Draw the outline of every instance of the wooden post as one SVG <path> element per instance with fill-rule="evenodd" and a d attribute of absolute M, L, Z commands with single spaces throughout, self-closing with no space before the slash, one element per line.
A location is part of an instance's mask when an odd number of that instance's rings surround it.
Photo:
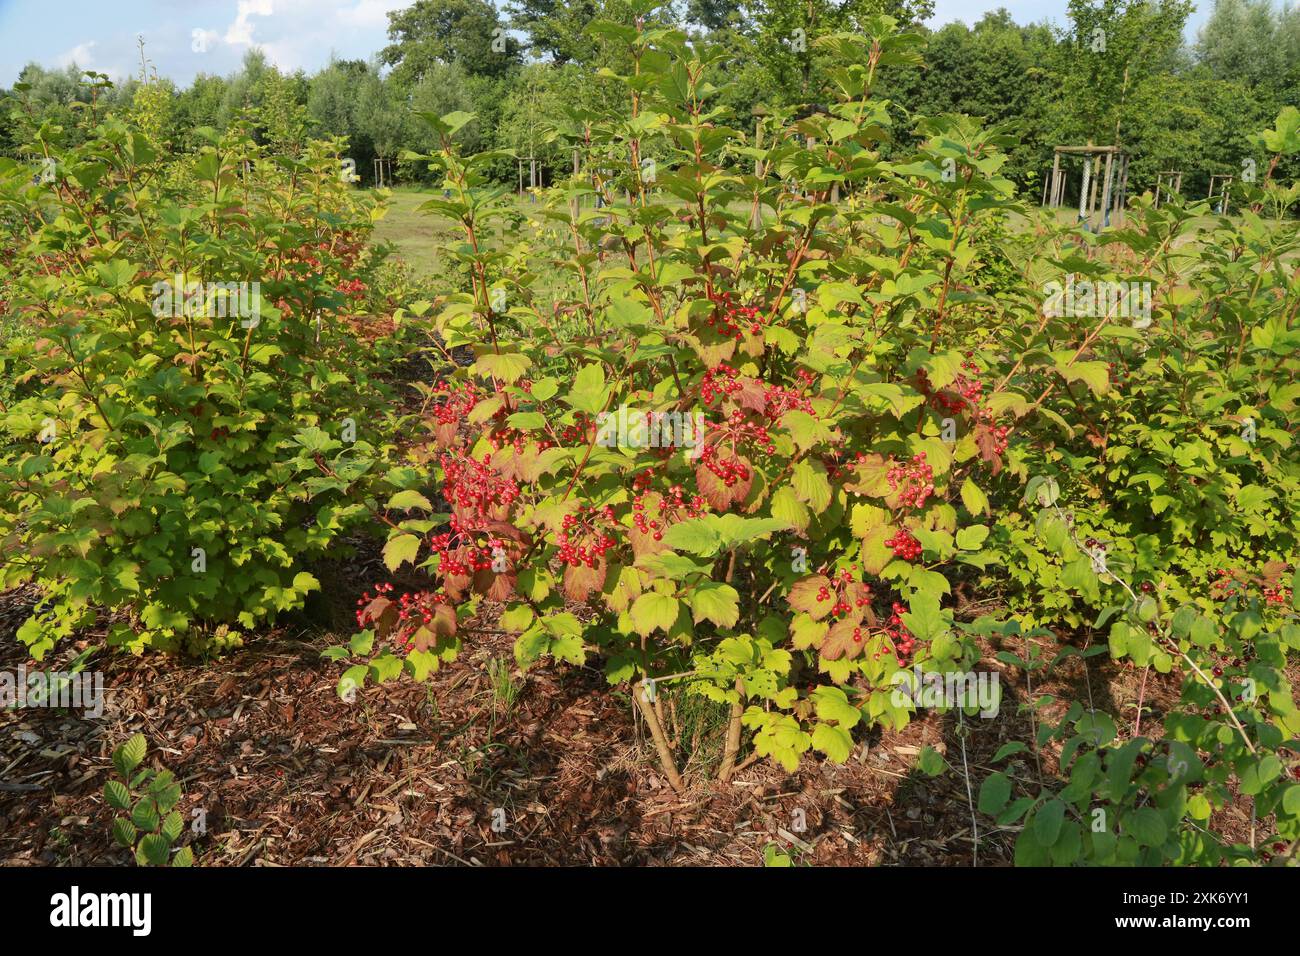
<path fill-rule="evenodd" d="M 1112 183 L 1114 153 L 1107 153 L 1105 165 L 1104 182 L 1101 207 L 1101 225 L 1104 227 L 1109 225 L 1111 216 Z"/>
<path fill-rule="evenodd" d="M 1088 218 L 1090 223 L 1095 214 L 1099 211 L 1097 195 L 1101 177 L 1101 159 L 1099 155 L 1088 154 L 1088 162 L 1091 172 L 1091 182 L 1088 206 Z"/>
<path fill-rule="evenodd" d="M 1083 166 L 1083 171 L 1078 215 L 1080 220 L 1086 220 L 1088 212 L 1088 198 L 1091 174 L 1091 161 L 1085 155 L 1085 160 Z"/>
<path fill-rule="evenodd" d="M 1127 155 L 1123 155 L 1123 162 L 1122 171 L 1120 176 L 1119 195 L 1117 203 L 1117 209 L 1121 223 L 1126 220 L 1126 206 L 1129 166 L 1129 159 Z"/>
<path fill-rule="evenodd" d="M 1054 208 L 1060 205 L 1060 152 L 1054 149 L 1054 156 L 1051 180 L 1050 207 Z"/>
<path fill-rule="evenodd" d="M 761 203 L 757 195 L 757 190 L 761 190 L 761 183 L 765 175 L 762 160 L 756 156 L 754 163 L 754 174 L 759 183 L 756 187 L 756 193 L 751 219 L 751 228 L 755 230 L 760 229 L 762 221 Z M 755 149 L 761 149 L 763 133 L 762 118 L 760 117 L 756 120 Z"/>

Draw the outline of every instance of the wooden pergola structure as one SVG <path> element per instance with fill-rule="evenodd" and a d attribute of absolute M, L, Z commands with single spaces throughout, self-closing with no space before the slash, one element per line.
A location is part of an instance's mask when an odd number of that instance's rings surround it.
<path fill-rule="evenodd" d="M 1183 174 L 1181 170 L 1165 170 L 1158 172 L 1155 186 L 1154 205 L 1158 209 L 1163 195 L 1167 200 L 1171 195 L 1181 194 L 1181 186 Z"/>
<path fill-rule="evenodd" d="M 1230 187 L 1234 180 L 1233 175 L 1221 174 L 1211 174 L 1207 199 L 1219 215 L 1223 215 L 1227 212 Z M 1214 202 L 1217 195 L 1219 201 L 1216 208 Z"/>
<path fill-rule="evenodd" d="M 1117 221 L 1122 217 L 1126 198 L 1128 179 L 1128 158 L 1119 146 L 1061 146 L 1055 147 L 1052 171 L 1049 179 L 1045 184 L 1044 204 L 1050 208 L 1058 208 L 1064 203 L 1066 172 L 1062 166 L 1062 157 L 1079 156 L 1083 158 L 1078 220 L 1092 229 L 1094 216 L 1101 215 L 1095 229 L 1110 225 L 1113 218 Z"/>

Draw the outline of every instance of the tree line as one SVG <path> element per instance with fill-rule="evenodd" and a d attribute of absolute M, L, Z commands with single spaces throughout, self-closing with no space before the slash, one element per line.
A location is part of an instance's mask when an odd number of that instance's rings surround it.
<path fill-rule="evenodd" d="M 738 81 L 722 97 L 730 126 L 750 129 L 756 112 L 790 110 L 828 100 L 835 54 L 814 41 L 884 11 L 925 37 L 924 65 L 898 65 L 879 89 L 898 118 L 961 112 L 998 126 L 1012 137 L 1007 175 L 1032 195 L 1042 188 L 1055 145 L 1121 145 L 1130 156 L 1130 192 L 1148 189 L 1162 170 L 1180 170 L 1185 197 L 1204 198 L 1212 175 L 1239 175 L 1254 152 L 1248 132 L 1266 126 L 1284 105 L 1300 105 L 1300 8 L 1274 6 L 1270 0 L 1218 0 L 1193 43 L 1184 41 L 1191 0 L 1070 0 L 1066 25 L 1016 23 L 1004 8 L 986 14 L 972 26 L 955 23 L 931 30 L 921 23 L 933 14 L 933 0 L 678 0 L 658 7 L 647 19 L 688 29 L 695 38 L 724 49 Z M 373 183 L 378 159 L 386 161 L 400 183 L 426 180 L 428 171 L 400 159 L 404 150 L 428 152 L 436 147 L 416 113 L 472 112 L 476 118 L 457 133 L 465 150 L 508 150 L 494 171 L 501 183 L 546 183 L 569 168 L 562 132 L 618 88 L 609 78 L 630 66 L 614 25 L 631 23 L 638 7 L 628 0 L 508 0 L 500 11 L 487 0 L 422 0 L 389 15 L 388 43 L 368 60 L 335 59 L 316 73 L 280 71 L 254 48 L 232 76 L 199 75 L 185 88 L 153 73 L 142 48 L 140 75 L 113 86 L 72 66 L 60 70 L 29 64 L 11 89 L 0 91 L 0 152 L 15 156 L 24 123 L 59 122 L 72 134 L 71 112 L 84 109 L 128 109 L 145 116 L 175 149 L 196 148 L 204 130 L 247 121 L 260 141 L 293 150 L 310 137 L 344 136 L 362 182 Z"/>

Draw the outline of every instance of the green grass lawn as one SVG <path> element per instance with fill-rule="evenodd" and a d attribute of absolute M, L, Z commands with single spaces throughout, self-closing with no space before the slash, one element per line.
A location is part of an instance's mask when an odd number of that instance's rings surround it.
<path fill-rule="evenodd" d="M 460 225 L 436 212 L 422 212 L 419 208 L 426 200 L 441 196 L 441 191 L 411 187 L 399 187 L 393 190 L 386 215 L 375 224 L 373 242 L 391 242 L 396 248 L 398 253 L 420 276 L 442 272 L 444 249 L 450 243 L 462 241 L 464 236 Z M 520 210 L 537 207 L 525 200 L 518 201 Z M 491 230 L 486 241 L 492 243 L 497 236 Z"/>
<path fill-rule="evenodd" d="M 419 206 L 428 199 L 441 195 L 441 191 L 407 186 L 400 186 L 393 190 L 386 215 L 376 223 L 373 242 L 391 242 L 401 257 L 422 277 L 443 272 L 445 247 L 464 238 L 459 225 L 439 214 L 419 211 Z M 1057 211 L 1058 221 L 1063 224 L 1072 223 L 1077 219 L 1077 209 L 1063 207 Z M 521 211 L 536 207 L 524 199 L 517 202 Z M 1120 219 L 1119 225 L 1132 225 L 1132 216 Z M 1176 244 L 1180 246 L 1192 240 L 1185 237 Z M 738 203 L 736 209 L 742 211 L 743 203 Z M 488 241 L 496 237 L 490 234 Z"/>
<path fill-rule="evenodd" d="M 375 242 L 389 242 L 395 246 L 399 255 L 420 275 L 434 274 L 442 269 L 442 248 L 461 237 L 459 231 L 451 221 L 439 215 L 419 211 L 418 206 L 437 193 L 407 188 L 399 188 L 392 193 L 386 215 L 376 223 L 373 238 Z"/>

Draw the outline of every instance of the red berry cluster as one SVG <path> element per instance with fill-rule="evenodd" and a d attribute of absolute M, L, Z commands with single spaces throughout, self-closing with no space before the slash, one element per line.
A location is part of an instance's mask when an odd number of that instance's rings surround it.
<path fill-rule="evenodd" d="M 915 651 L 916 639 L 904 625 L 901 619 L 901 614 L 908 612 L 908 608 L 900 602 L 892 602 L 892 614 L 884 629 L 885 635 L 893 646 L 896 660 L 899 666 L 906 666 L 908 657 Z"/>
<path fill-rule="evenodd" d="M 933 492 L 934 488 L 932 468 L 926 462 L 926 453 L 920 452 L 915 455 L 909 464 L 893 463 L 887 473 L 887 479 L 892 490 L 899 491 L 900 506 L 919 508 L 923 506 L 926 500 Z"/>
<path fill-rule="evenodd" d="M 995 417 L 985 403 L 984 384 L 980 377 L 982 372 L 968 352 L 961 366 L 965 373 L 956 376 L 948 389 L 935 392 L 930 384 L 924 368 L 917 371 L 918 389 L 928 397 L 930 405 L 940 411 L 952 414 L 960 413 L 968 408 L 973 410 L 976 423 L 985 427 L 992 440 L 990 449 L 994 455 L 1001 455 L 1008 446 L 1009 426 L 994 425 Z"/>
<path fill-rule="evenodd" d="M 961 412 L 968 407 L 978 407 L 983 399 L 984 384 L 979 377 L 981 373 L 977 364 L 970 358 L 969 354 L 960 366 L 971 375 L 958 374 L 947 389 L 936 392 L 930 383 L 925 369 L 919 369 L 917 373 L 918 389 L 929 398 L 930 405 L 938 410 L 953 413 Z"/>
<path fill-rule="evenodd" d="M 475 383 L 468 381 L 462 383 L 441 383 L 434 392 L 436 402 L 429 411 L 433 419 L 438 425 L 455 425 L 464 420 L 478 401 L 481 393 Z"/>
<path fill-rule="evenodd" d="M 1263 591 L 1265 602 L 1278 605 L 1284 605 L 1290 602 L 1292 595 L 1292 590 L 1280 585 L 1275 587 L 1266 587 Z"/>
<path fill-rule="evenodd" d="M 492 469 L 490 454 L 481 462 L 469 456 L 458 453 L 453 455 L 445 454 L 439 457 L 444 474 L 444 495 L 454 508 L 462 510 L 472 518 L 491 516 L 493 512 L 507 508 L 518 498 L 520 491 L 515 481 L 500 474 Z"/>
<path fill-rule="evenodd" d="M 749 468 L 734 457 L 722 458 L 718 455 L 718 445 L 712 445 L 704 449 L 700 460 L 703 465 L 728 487 L 732 487 L 739 481 L 745 481 L 749 480 L 751 473 Z"/>
<path fill-rule="evenodd" d="M 883 543 L 892 549 L 896 557 L 909 562 L 916 560 L 921 554 L 923 549 L 919 541 L 905 529 L 900 529 L 895 535 Z"/>
<path fill-rule="evenodd" d="M 857 452 L 853 459 L 840 463 L 838 459 L 842 452 L 837 449 L 831 451 L 828 456 L 823 459 L 823 463 L 827 467 L 828 475 L 832 480 L 838 480 L 850 474 L 858 464 L 866 460 L 868 456 L 865 452 Z"/>
<path fill-rule="evenodd" d="M 917 388 L 926 398 L 930 405 L 941 412 L 953 414 L 961 412 L 966 406 L 966 401 L 962 398 L 944 391 L 935 392 L 930 382 L 926 370 L 922 368 L 917 370 Z"/>
<path fill-rule="evenodd" d="M 656 541 L 662 541 L 663 534 L 660 522 L 656 519 L 647 517 L 642 495 L 633 501 L 633 523 L 639 533 L 650 536 Z"/>
<path fill-rule="evenodd" d="M 449 524 L 450 530 L 433 535 L 429 541 L 430 549 L 440 557 L 439 571 L 446 576 L 470 576 L 479 571 L 492 570 L 495 553 L 504 546 L 500 540 L 489 537 L 486 547 L 478 543 L 479 530 L 460 521 L 453 516 Z"/>
<path fill-rule="evenodd" d="M 1214 573 L 1217 579 L 1211 582 L 1211 594 L 1215 599 L 1222 600 L 1239 595 L 1246 597 L 1249 592 L 1247 577 L 1225 569 L 1217 569 Z M 1273 585 L 1263 584 L 1262 593 L 1265 603 L 1284 607 L 1290 602 L 1293 590 L 1281 584 Z"/>
<path fill-rule="evenodd" d="M 322 242 L 317 244 L 308 243 L 283 254 L 282 259 L 286 267 L 294 267 L 294 271 L 319 274 L 323 269 L 322 263 L 318 253 L 328 251 L 328 243 Z M 306 269 L 298 268 L 306 266 Z"/>
<path fill-rule="evenodd" d="M 397 619 L 393 635 L 394 641 L 404 647 L 409 646 L 418 627 L 431 625 L 438 606 L 449 604 L 449 598 L 444 594 L 427 590 L 414 592 L 402 592 L 397 601 Z M 381 598 L 391 599 L 394 587 L 391 583 L 381 582 L 374 585 L 374 596 L 368 590 L 357 602 L 356 620 L 359 627 L 363 628 L 375 623 L 392 606 L 387 604 L 373 618 L 369 612 L 372 601 Z"/>
<path fill-rule="evenodd" d="M 632 518 L 637 531 L 658 541 L 662 540 L 664 528 L 675 521 L 698 517 L 705 513 L 707 505 L 704 498 L 699 495 L 694 495 L 687 499 L 684 489 L 679 483 L 669 487 L 667 494 L 658 497 L 657 517 L 651 517 L 648 511 L 647 494 L 639 494 L 634 498 Z"/>
<path fill-rule="evenodd" d="M 1236 595 L 1238 583 L 1232 573 L 1227 569 L 1218 569 L 1214 572 L 1216 579 L 1211 582 L 1211 589 L 1217 599 L 1222 599 Z"/>
<path fill-rule="evenodd" d="M 1129 382 L 1129 377 L 1127 373 L 1127 369 L 1117 369 L 1115 362 L 1108 362 L 1108 375 L 1110 385 L 1117 390 L 1122 390 Z"/>
<path fill-rule="evenodd" d="M 531 439 L 527 433 L 509 426 L 504 423 L 498 423 L 486 436 L 487 442 L 495 451 L 507 446 L 512 448 L 516 455 L 522 455 Z M 539 449 L 543 449 L 553 444 L 548 440 L 539 440 L 538 445 Z"/>
<path fill-rule="evenodd" d="M 841 617 L 857 610 L 867 607 L 870 603 L 871 588 L 864 583 L 857 592 L 857 596 L 851 605 L 841 591 L 844 587 L 855 582 L 849 569 L 843 569 L 836 578 L 831 580 L 830 585 L 822 585 L 816 596 L 818 603 L 834 599 L 835 602 L 831 609 L 831 616 Z M 860 641 L 859 632 L 862 628 L 856 628 L 854 636 L 854 641 Z M 856 569 L 856 564 L 852 567 Z"/>
<path fill-rule="evenodd" d="M 777 385 L 769 385 L 764 393 L 765 413 L 770 419 L 777 420 L 786 412 L 792 410 L 801 410 L 812 415 L 813 409 L 811 399 L 798 391 Z"/>
<path fill-rule="evenodd" d="M 355 613 L 357 625 L 362 628 L 366 627 L 369 622 L 366 611 L 372 601 L 379 597 L 383 597 L 392 592 L 393 584 L 385 582 L 379 582 L 374 585 L 374 596 L 367 590 L 356 602 L 357 609 Z"/>
<path fill-rule="evenodd" d="M 730 292 L 715 292 L 710 296 L 715 305 L 714 310 L 706 321 L 709 326 L 720 335 L 738 340 L 742 339 L 744 329 L 754 336 L 762 331 L 761 313 L 757 307 L 734 305 Z"/>
<path fill-rule="evenodd" d="M 720 363 L 715 369 L 705 369 L 701 383 L 701 398 L 705 405 L 711 405 L 715 399 L 736 393 L 744 386 L 738 377 L 738 371 L 733 367 L 725 363 Z"/>
<path fill-rule="evenodd" d="M 1001 455 L 1007 448 L 1009 443 L 1008 438 L 1010 430 L 1010 426 L 1003 425 L 1001 426 L 990 426 L 989 433 L 992 437 L 993 441 L 991 449 L 994 454 Z"/>
<path fill-rule="evenodd" d="M 730 440 L 733 446 L 738 443 L 747 444 L 758 447 L 770 455 L 776 450 L 766 424 L 746 420 L 745 412 L 736 408 L 726 420 L 720 423 L 710 423 L 710 429 L 717 433 L 719 438 L 724 437 Z"/>
<path fill-rule="evenodd" d="M 590 441 L 596 428 L 595 421 L 587 413 L 579 411 L 574 414 L 575 424 L 564 426 L 560 433 L 560 439 L 566 445 L 586 443 Z"/>
<path fill-rule="evenodd" d="M 365 291 L 367 287 L 363 281 L 357 278 L 342 280 L 335 290 L 344 293 L 347 297 L 359 299 L 364 296 Z"/>
<path fill-rule="evenodd" d="M 598 559 L 603 558 L 608 549 L 616 544 L 615 538 L 602 527 L 612 525 L 614 521 L 614 510 L 610 505 L 581 508 L 577 513 L 564 516 L 561 531 L 557 538 L 559 549 L 558 557 L 566 566 L 594 568 Z"/>
<path fill-rule="evenodd" d="M 710 422 L 700 455 L 700 462 L 729 488 L 739 481 L 748 481 L 751 476 L 750 469 L 736 458 L 734 453 L 738 445 L 746 445 L 771 455 L 776 450 L 766 426 L 759 422 L 748 421 L 743 410 L 736 408 L 727 419 L 721 422 Z M 733 454 L 724 458 L 719 453 L 724 447 L 731 449 Z"/>

